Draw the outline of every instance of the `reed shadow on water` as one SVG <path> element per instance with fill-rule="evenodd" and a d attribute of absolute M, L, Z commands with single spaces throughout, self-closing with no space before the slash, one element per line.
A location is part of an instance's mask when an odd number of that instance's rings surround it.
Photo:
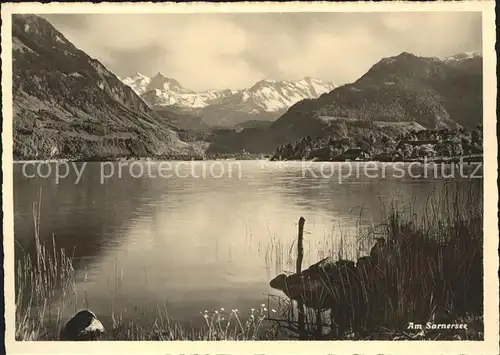
<path fill-rule="evenodd" d="M 468 189 L 451 192 L 447 184 L 441 193 L 435 192 L 428 197 L 423 213 L 419 215 L 411 204 L 405 209 L 393 202 L 386 211 L 384 222 L 371 228 L 363 235 L 363 239 L 372 241 L 373 248 L 370 254 L 358 258 L 356 263 L 347 259 L 340 249 L 329 251 L 330 256 L 299 273 L 290 275 L 282 274 L 270 281 L 271 287 L 282 291 L 292 302 L 285 302 L 280 318 L 273 319 L 287 336 L 303 339 L 430 339 L 456 339 L 478 340 L 483 339 L 483 262 L 482 183 L 475 184 L 471 183 Z M 305 330 L 300 317 L 300 306 L 303 302 L 308 307 Z M 450 325 L 466 324 L 467 330 L 450 331 Z M 424 326 L 415 331 L 415 324 Z"/>

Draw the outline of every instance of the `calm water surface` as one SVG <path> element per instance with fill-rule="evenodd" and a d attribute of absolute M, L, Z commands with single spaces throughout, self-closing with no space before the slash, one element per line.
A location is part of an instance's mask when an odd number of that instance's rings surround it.
<path fill-rule="evenodd" d="M 237 308 L 244 312 L 268 302 L 268 293 L 279 294 L 269 288 L 268 283 L 277 273 L 293 270 L 295 261 L 289 253 L 297 234 L 297 220 L 301 215 L 306 219 L 305 252 L 305 267 L 315 262 L 344 236 L 346 252 L 351 254 L 367 252 L 356 241 L 362 228 L 381 221 L 383 206 L 393 200 L 411 203 L 421 209 L 432 190 L 443 188 L 443 179 L 428 178 L 394 177 L 389 172 L 385 178 L 371 178 L 363 175 L 347 177 L 339 184 L 338 174 L 331 177 L 315 178 L 304 171 L 302 162 L 275 163 L 271 162 L 243 161 L 218 163 L 215 175 L 220 175 L 222 167 L 226 170 L 222 177 L 194 177 L 192 170 L 199 176 L 207 162 L 194 163 L 194 168 L 186 163 L 176 162 L 178 176 L 165 178 L 145 176 L 134 178 L 126 168 L 120 178 L 117 174 L 101 183 L 102 164 L 88 162 L 77 185 L 74 172 L 57 184 L 53 175 L 47 178 L 30 178 L 23 176 L 21 163 L 14 166 L 15 239 L 25 251 L 33 250 L 33 230 L 32 206 L 42 188 L 41 238 L 50 241 L 53 236 L 57 244 L 75 257 L 77 301 L 65 310 L 68 316 L 77 308 L 89 307 L 104 319 L 115 309 L 135 319 L 149 320 L 160 309 L 167 307 L 170 317 L 183 322 L 196 322 L 200 320 L 199 312 L 205 309 Z M 321 162 L 309 166 L 319 174 L 321 170 Z M 461 188 L 461 183 L 469 183 L 460 179 L 452 184 L 453 188 Z M 154 163 L 151 170 L 157 173 L 158 163 Z M 16 257 L 22 257 L 17 247 Z"/>

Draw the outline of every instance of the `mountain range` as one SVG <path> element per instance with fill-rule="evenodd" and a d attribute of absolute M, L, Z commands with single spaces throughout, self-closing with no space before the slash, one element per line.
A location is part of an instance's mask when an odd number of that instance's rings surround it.
<path fill-rule="evenodd" d="M 306 77 L 297 81 L 280 81 L 265 79 L 258 82 L 249 88 L 238 90 L 225 89 L 221 90 L 211 90 L 196 92 L 185 88 L 175 79 L 166 77 L 160 72 L 151 78 L 139 73 L 121 80 L 128 85 L 153 108 L 160 110 L 167 108 L 178 112 L 200 117 L 204 123 L 210 126 L 235 126 L 246 121 L 272 121 L 276 119 L 295 103 L 304 99 L 316 98 L 332 90 L 336 87 L 333 83 L 325 82 L 316 78 Z M 182 127 L 186 128 L 199 128 L 197 127 Z"/>
<path fill-rule="evenodd" d="M 224 152 L 245 150 L 253 153 L 260 152 L 270 152 L 277 146 L 297 141 L 306 136 L 321 137 L 364 139 L 371 134 L 394 137 L 409 130 L 455 128 L 473 129 L 482 122 L 482 55 L 478 53 L 467 53 L 445 58 L 421 57 L 405 52 L 399 55 L 382 59 L 371 67 L 364 75 L 355 82 L 338 87 L 316 99 L 307 99 L 296 103 L 266 129 L 246 129 L 231 136 L 225 135 L 211 145 L 209 150 L 215 152 Z"/>
<path fill-rule="evenodd" d="M 167 119 L 161 117 L 144 102 L 130 87 L 124 84 L 101 63 L 77 48 L 58 31 L 44 18 L 33 15 L 13 15 L 12 31 L 13 81 L 13 103 L 14 143 L 13 150 L 15 159 L 44 159 L 55 157 L 89 158 L 94 157 L 102 158 L 120 156 L 149 156 L 179 154 L 196 154 L 194 147 L 180 140 L 177 133 L 170 126 Z"/>
<path fill-rule="evenodd" d="M 217 102 L 237 92 L 233 90 L 209 90 L 202 92 L 197 92 L 184 88 L 176 79 L 165 77 L 162 73 L 158 72 L 154 77 L 148 77 L 138 72 L 132 76 L 121 79 L 125 84 L 131 87 L 138 95 L 142 95 L 145 100 L 154 107 L 165 107 L 172 106 L 182 108 L 186 108 L 195 109 L 204 107 Z"/>
<path fill-rule="evenodd" d="M 197 93 L 182 87 L 178 82 L 159 73 L 151 78 L 140 74 L 121 80 L 100 62 L 76 47 L 46 20 L 36 15 L 14 15 L 12 27 L 14 159 L 37 159 L 60 158 L 102 159 L 131 156 L 168 158 L 201 156 L 206 153 L 235 153 L 243 151 L 255 153 L 273 153 L 277 146 L 300 140 L 304 136 L 370 141 L 370 135 L 398 136 L 404 131 L 441 128 L 473 128 L 482 123 L 482 57 L 480 53 L 462 53 L 447 58 L 421 57 L 406 52 L 380 60 L 355 82 L 337 87 L 333 84 L 307 77 L 296 82 L 261 80 L 249 88 L 240 90 L 214 90 Z M 193 125 L 203 132 L 193 132 Z"/>
<path fill-rule="evenodd" d="M 421 57 L 405 52 L 399 55 L 382 59 L 368 70 L 363 76 L 353 83 L 341 86 L 315 100 L 303 100 L 292 107 L 277 121 L 276 125 L 288 125 L 291 120 L 299 120 L 313 115 L 327 120 L 339 118 L 354 119 L 366 121 L 401 122 L 415 121 L 427 128 L 455 127 L 475 128 L 482 120 L 482 57 L 478 52 L 474 55 L 459 55 L 451 58 Z"/>

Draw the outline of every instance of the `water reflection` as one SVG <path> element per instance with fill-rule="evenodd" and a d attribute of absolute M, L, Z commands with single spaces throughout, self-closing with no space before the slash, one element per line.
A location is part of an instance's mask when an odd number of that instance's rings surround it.
<path fill-rule="evenodd" d="M 284 166 L 268 162 L 264 169 L 258 162 L 239 162 L 242 174 L 221 178 L 134 178 L 127 174 L 100 182 L 101 165 L 89 162 L 78 185 L 72 175 L 57 184 L 51 179 L 30 179 L 22 176 L 20 166 L 14 167 L 15 238 L 26 251 L 33 250 L 32 202 L 37 201 L 39 191 L 42 186 L 41 237 L 49 240 L 54 236 L 57 245 L 76 257 L 78 302 L 79 306 L 89 306 L 98 314 L 110 314 L 112 309 L 152 315 L 158 306 L 168 305 L 169 316 L 188 322 L 199 316 L 199 310 L 211 308 L 251 308 L 267 302 L 266 293 L 272 292 L 267 281 L 279 272 L 293 270 L 286 261 L 294 262 L 290 252 L 296 236 L 296 222 L 301 215 L 306 218 L 305 265 L 315 262 L 325 248 L 331 247 L 341 235 L 350 239 L 354 251 L 360 227 L 380 222 L 383 217 L 383 206 L 393 200 L 410 201 L 423 208 L 426 198 L 433 190 L 442 188 L 443 180 L 430 178 L 387 178 L 374 179 L 363 176 L 345 178 L 340 184 L 336 177 L 319 179 L 303 175 L 301 163 L 288 163 Z M 193 167 L 199 176 L 202 165 Z M 456 188 L 468 182 L 454 182 Z M 318 171 L 319 165 L 313 165 L 312 169 Z M 284 259 L 277 263 L 278 256 Z"/>

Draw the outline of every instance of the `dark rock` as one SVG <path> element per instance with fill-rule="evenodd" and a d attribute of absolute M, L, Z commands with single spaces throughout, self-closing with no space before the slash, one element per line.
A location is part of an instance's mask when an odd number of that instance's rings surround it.
<path fill-rule="evenodd" d="M 105 330 L 101 322 L 97 318 L 95 314 L 89 310 L 85 309 L 76 313 L 65 325 L 61 332 L 60 337 L 61 340 L 76 341 L 80 341 L 99 340 L 104 332 Z"/>
<path fill-rule="evenodd" d="M 270 286 L 275 289 L 282 291 L 290 298 L 303 303 L 310 308 L 319 309 L 326 309 L 343 305 L 350 302 L 345 299 L 351 298 L 351 290 L 353 293 L 359 280 L 354 262 L 347 260 L 335 261 L 330 257 L 322 260 L 303 271 L 299 275 L 295 274 L 288 276 L 284 274 L 279 275 L 270 282 Z"/>
<path fill-rule="evenodd" d="M 287 275 L 283 274 L 280 274 L 270 281 L 270 286 L 274 289 L 276 289 L 282 291 L 285 289 L 286 279 L 287 279 Z"/>

